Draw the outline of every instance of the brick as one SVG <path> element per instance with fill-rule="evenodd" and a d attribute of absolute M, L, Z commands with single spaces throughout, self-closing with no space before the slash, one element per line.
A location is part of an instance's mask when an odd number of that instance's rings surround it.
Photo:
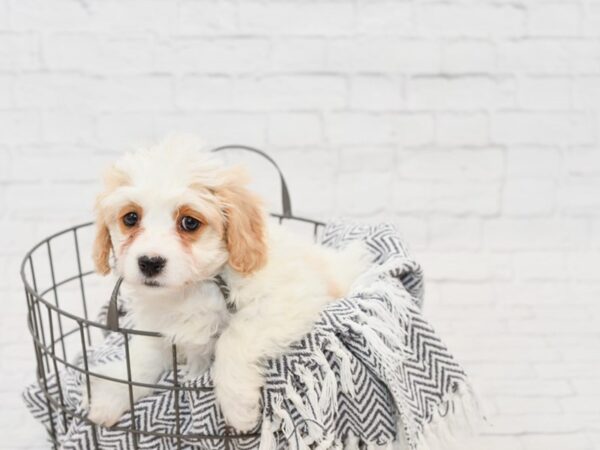
<path fill-rule="evenodd" d="M 398 2 L 391 0 L 373 0 L 357 2 L 356 21 L 358 31 L 371 34 L 415 35 L 416 31 L 414 24 L 413 17 L 414 6 L 409 2 Z"/>
<path fill-rule="evenodd" d="M 91 183 L 98 181 L 101 174 L 101 168 L 109 166 L 107 160 L 102 164 L 98 164 L 98 158 L 93 153 L 91 149 L 82 149 L 80 148 L 78 152 L 70 151 L 59 155 L 47 153 L 48 154 L 29 153 L 16 158 L 13 164 L 13 168 L 10 181 L 15 182 L 25 182 L 32 183 L 44 181 L 62 182 Z M 53 162 L 57 157 L 68 159 L 69 164 L 64 164 L 59 167 L 53 167 L 51 171 L 47 168 L 52 166 Z"/>
<path fill-rule="evenodd" d="M 12 173 L 11 159 L 12 160 L 10 151 L 6 148 L 0 148 L 0 183 L 6 181 L 11 177 L 8 175 Z M 1 189 L 0 191 L 0 200 L 2 200 Z"/>
<path fill-rule="evenodd" d="M 34 0 L 23 0 L 15 3 L 11 3 L 10 14 L 10 23 L 12 28 L 19 30 L 30 30 L 34 31 L 43 30 L 49 31 L 58 30 L 78 30 L 82 31 L 88 29 L 92 26 L 92 20 L 93 16 L 82 3 L 70 0 L 59 0 L 51 4 Z"/>
<path fill-rule="evenodd" d="M 235 73 L 253 73 L 262 71 L 268 64 L 268 54 L 269 44 L 267 39 L 250 37 L 246 38 L 232 37 L 226 37 L 211 39 L 190 37 L 173 40 L 160 41 L 155 47 L 155 66 L 157 70 L 166 71 L 189 72 L 211 74 L 220 73 L 224 74 Z"/>
<path fill-rule="evenodd" d="M 278 146 L 307 146 L 321 143 L 323 139 L 322 125 L 319 116 L 315 114 L 305 113 L 287 113 L 283 114 L 274 114 L 269 117 L 267 133 L 268 133 L 268 142 Z"/>
<path fill-rule="evenodd" d="M 489 123 L 487 115 L 479 113 L 471 113 L 465 114 L 453 113 L 451 114 L 441 114 L 437 116 L 437 141 L 439 145 L 458 146 L 483 146 L 489 143 Z"/>
<path fill-rule="evenodd" d="M 505 113 L 497 113 L 492 119 L 492 139 L 493 143 L 534 145 L 589 144 L 595 141 L 595 133 L 593 119 L 585 113 L 551 113 L 507 112 Z"/>
<path fill-rule="evenodd" d="M 600 256 L 595 252 L 586 251 L 584 252 L 573 252 L 568 255 L 568 263 L 570 270 L 572 279 L 580 281 L 594 281 L 598 279 L 597 268 L 597 264 L 600 263 Z"/>
<path fill-rule="evenodd" d="M 400 81 L 396 77 L 376 76 L 359 76 L 352 79 L 350 85 L 350 105 L 353 109 L 362 110 L 398 110 L 404 103 L 402 98 L 401 85 Z"/>
<path fill-rule="evenodd" d="M 277 160 L 286 176 L 294 203 L 294 210 L 297 215 L 324 219 L 333 215 L 336 207 L 335 197 L 336 189 L 334 181 L 335 175 L 335 156 L 334 152 L 318 149 L 310 151 L 285 151 L 277 155 Z"/>
<path fill-rule="evenodd" d="M 433 143 L 434 139 L 434 120 L 432 114 L 422 113 L 405 113 L 396 115 L 393 117 L 395 132 L 395 138 L 397 143 L 404 147 L 409 147 L 424 146 Z"/>
<path fill-rule="evenodd" d="M 99 86 L 99 93 L 96 107 L 104 111 L 169 111 L 174 109 L 173 93 L 174 89 L 174 84 L 173 79 L 169 76 L 157 75 L 155 76 L 120 76 L 112 77 L 103 81 Z"/>
<path fill-rule="evenodd" d="M 565 44 L 567 46 L 570 57 L 570 67 L 572 72 L 579 74 L 589 74 L 591 75 L 600 73 L 600 60 L 596 58 L 598 46 L 597 42 L 593 39 L 589 40 L 582 40 L 576 39 L 567 41 Z"/>
<path fill-rule="evenodd" d="M 308 37 L 284 37 L 276 40 L 272 42 L 270 61 L 270 65 L 274 71 L 320 71 L 326 65 L 327 57 L 327 42 L 324 38 Z"/>
<path fill-rule="evenodd" d="M 8 108 L 12 106 L 14 102 L 13 98 L 14 84 L 14 77 L 9 75 L 0 75 L 0 108 Z"/>
<path fill-rule="evenodd" d="M 85 143 L 89 144 L 94 143 L 96 139 L 95 132 L 95 122 L 93 116 L 85 113 L 65 112 L 54 111 L 52 112 L 46 112 L 42 114 L 42 133 L 44 141 L 49 143 L 72 144 L 78 144 Z"/>
<path fill-rule="evenodd" d="M 551 380 L 554 379 L 567 379 L 571 378 L 588 379 L 595 379 L 595 375 L 598 365 L 597 361 L 586 361 L 567 364 L 553 362 L 541 363 L 535 363 L 534 368 L 540 377 Z M 545 325 L 555 326 L 557 335 L 594 335 L 594 324 L 588 321 L 587 327 L 581 327 L 585 324 L 585 320 L 575 320 L 562 323 L 558 325 L 559 320 L 553 322 L 547 321 Z"/>
<path fill-rule="evenodd" d="M 374 173 L 362 171 L 355 173 L 343 173 L 338 175 L 337 182 L 337 202 L 338 200 L 341 215 L 346 216 L 367 216 L 384 211 L 389 203 L 391 194 L 389 187 L 392 175 L 389 173 Z"/>
<path fill-rule="evenodd" d="M 41 65 L 39 38 L 32 33 L 0 33 L 0 70 L 6 71 L 29 70 L 33 70 L 38 69 Z"/>
<path fill-rule="evenodd" d="M 447 73 L 488 73 L 495 71 L 496 59 L 496 52 L 495 47 L 491 42 L 482 40 L 450 40 L 445 42 L 442 48 L 442 70 Z"/>
<path fill-rule="evenodd" d="M 501 255 L 487 255 L 484 257 L 481 255 L 476 256 L 465 252 L 422 252 L 421 256 L 424 269 L 428 275 L 428 278 L 435 280 L 448 280 L 477 281 L 497 279 L 506 279 L 510 274 L 509 259 Z"/>
<path fill-rule="evenodd" d="M 399 216 L 392 221 L 395 223 L 400 234 L 406 241 L 409 248 L 410 249 L 418 250 L 426 248 L 428 244 L 427 227 L 426 220 L 420 218 L 404 216 Z M 428 288 L 430 298 L 434 297 L 434 292 Z"/>
<path fill-rule="evenodd" d="M 560 185 L 558 189 L 557 201 L 559 210 L 571 215 L 586 216 L 596 216 L 600 211 L 600 199 L 597 194 L 600 187 L 600 181 L 596 179 L 577 178 Z"/>
<path fill-rule="evenodd" d="M 559 400 L 552 398 L 518 397 L 498 397 L 494 400 L 500 413 L 510 415 L 544 413 L 560 413 L 561 409 L 559 404 Z"/>
<path fill-rule="evenodd" d="M 175 86 L 176 95 L 175 97 L 177 105 L 185 110 L 223 110 L 232 109 L 233 104 L 232 91 L 232 84 L 229 78 L 224 76 L 205 76 L 187 75 L 176 81 Z"/>
<path fill-rule="evenodd" d="M 5 206 L 14 214 L 24 219 L 33 220 L 42 216 L 46 218 L 63 216 L 73 211 L 87 211 L 88 218 L 92 216 L 91 211 L 92 202 L 89 200 L 94 198 L 96 188 L 90 184 L 78 184 L 74 185 L 66 183 L 40 186 L 39 184 L 12 184 L 7 189 L 7 202 Z"/>
<path fill-rule="evenodd" d="M 591 2 L 585 5 L 585 10 L 583 16 L 583 27 L 585 31 L 585 36 L 593 36 L 595 37 L 600 36 L 600 4 L 596 2 Z"/>
<path fill-rule="evenodd" d="M 559 150 L 550 148 L 534 148 L 519 146 L 507 149 L 507 178 L 527 178 L 529 179 L 538 178 L 552 179 L 558 175 L 559 162 L 561 161 Z"/>
<path fill-rule="evenodd" d="M 600 100 L 600 77 L 594 76 L 588 76 L 582 77 L 576 79 L 573 86 L 573 105 L 577 108 L 594 108 Z"/>
<path fill-rule="evenodd" d="M 206 113 L 183 113 L 163 114 L 155 124 L 154 133 L 155 139 L 171 133 L 176 134 L 180 133 L 200 136 L 208 148 L 241 142 L 247 145 L 263 147 L 265 143 L 266 129 L 266 117 L 255 112 L 251 114 L 236 112 L 210 112 Z"/>
<path fill-rule="evenodd" d="M 582 9 L 580 5 L 555 2 L 557 3 L 546 3 L 534 4 L 528 12 L 528 34 L 535 36 L 575 36 L 579 35 L 581 27 L 581 18 Z"/>
<path fill-rule="evenodd" d="M 433 183 L 429 181 L 414 181 L 394 180 L 394 191 L 393 204 L 397 213 L 420 213 L 433 212 L 451 215 L 460 215 L 471 214 L 479 216 L 486 216 L 497 214 L 499 210 L 500 185 L 493 183 L 465 182 L 460 181 Z"/>
<path fill-rule="evenodd" d="M 500 218 L 486 223 L 484 227 L 484 234 L 487 246 L 495 250 L 508 250 L 512 251 L 520 249 L 527 250 L 577 248 L 584 244 L 585 224 L 577 220 L 567 220 L 539 218 L 507 219 Z"/>
<path fill-rule="evenodd" d="M 565 169 L 570 177 L 597 177 L 600 173 L 600 152 L 598 152 L 596 148 L 570 148 L 564 155 Z"/>
<path fill-rule="evenodd" d="M 508 216 L 539 216 L 550 215 L 555 209 L 557 186 L 553 180 L 533 179 L 511 179 L 506 182 L 504 188 L 502 196 L 502 212 Z"/>
<path fill-rule="evenodd" d="M 160 0 L 128 0 L 127 4 L 117 1 L 106 1 L 94 5 L 93 12 L 93 24 L 81 28 L 89 29 L 93 27 L 114 34 L 151 34 L 155 36 L 169 36 L 178 30 L 178 8 L 174 8 L 171 2 Z M 130 19 L 135 14 L 135 20 Z"/>
<path fill-rule="evenodd" d="M 502 151 L 497 149 L 473 150 L 445 150 L 419 150 L 405 151 L 398 153 L 399 176 L 403 179 L 427 180 L 433 183 L 437 182 L 466 183 L 476 181 L 485 182 L 502 180 L 504 162 Z"/>
<path fill-rule="evenodd" d="M 441 291 L 442 302 L 453 306 L 486 305 L 490 305 L 494 303 L 495 299 L 495 293 L 492 285 L 487 283 L 473 283 L 453 281 L 442 284 Z"/>
<path fill-rule="evenodd" d="M 0 1 L 0 30 L 5 30 L 9 28 L 9 0 L 4 0 Z"/>
<path fill-rule="evenodd" d="M 15 100 L 18 107 L 33 108 L 41 107 L 50 109 L 55 108 L 70 109 L 79 111 L 97 107 L 102 96 L 101 91 L 103 83 L 100 79 L 82 75 L 50 72 L 42 73 L 21 74 L 15 81 Z M 112 86 L 108 81 L 104 81 L 104 85 L 109 85 L 106 90 L 118 90 L 118 86 Z"/>
<path fill-rule="evenodd" d="M 328 68 L 332 70 L 364 71 L 366 72 L 383 71 L 407 73 L 434 73 L 439 71 L 441 55 L 440 45 L 434 41 L 417 39 L 411 40 L 387 37 L 362 37 L 351 39 L 347 38 L 339 39 L 332 39 L 329 44 L 329 55 Z"/>
<path fill-rule="evenodd" d="M 29 111 L 9 110 L 7 111 L 0 111 L 0 134 L 4 143 L 11 144 L 28 144 L 41 141 L 41 132 L 40 117 L 38 113 L 34 111 Z"/>
<path fill-rule="evenodd" d="M 236 107 L 243 110 L 306 110 L 313 109 L 326 110 L 344 107 L 347 102 L 347 83 L 342 77 L 331 75 L 317 75 L 285 76 L 274 76 L 262 79 L 248 78 L 242 78 L 234 80 L 234 97 Z"/>
<path fill-rule="evenodd" d="M 529 380 L 486 380 L 486 392 L 496 395 L 527 396 L 540 396 L 549 398 L 553 398 L 571 395 L 573 390 L 569 383 L 565 380 L 542 380 L 536 378 Z"/>
<path fill-rule="evenodd" d="M 389 115 L 357 113 L 335 113 L 325 117 L 325 125 L 328 132 L 328 138 L 331 143 L 336 144 L 348 144 L 352 143 L 365 144 L 386 144 L 393 143 L 395 139 L 395 129 L 393 117 Z"/>
<path fill-rule="evenodd" d="M 519 280 L 545 280 L 550 281 L 563 280 L 568 277 L 568 271 L 557 260 L 557 256 L 550 252 L 534 252 L 528 251 L 526 252 L 519 252 L 514 255 L 514 260 L 515 274 Z"/>
<path fill-rule="evenodd" d="M 475 218 L 437 218 L 431 220 L 429 228 L 429 236 L 430 248 L 433 250 L 473 250 L 481 248 L 482 240 L 482 228 L 480 220 Z"/>
<path fill-rule="evenodd" d="M 504 72 L 541 73 L 568 74 L 570 57 L 569 49 L 565 42 L 548 39 L 536 39 L 520 41 L 503 41 L 498 44 L 498 70 Z"/>
<path fill-rule="evenodd" d="M 526 435 L 519 437 L 524 448 L 528 450 L 546 450 L 554 448 L 558 449 L 563 448 L 575 448 L 583 450 L 593 450 L 595 447 L 587 437 L 573 433 L 562 434 L 555 433 L 547 434 L 542 430 L 540 434 Z"/>
<path fill-rule="evenodd" d="M 187 0 L 180 3 L 179 7 L 177 33 L 194 35 L 212 33 L 230 33 L 235 31 L 236 27 L 236 4 L 232 1 L 207 1 L 199 2 L 192 0 Z"/>
<path fill-rule="evenodd" d="M 79 33 L 57 33 L 44 38 L 43 45 L 44 60 L 50 69 L 58 70 L 86 71 L 90 73 L 148 73 L 154 71 L 154 60 L 153 41 L 147 37 L 106 37 L 99 34 Z"/>
<path fill-rule="evenodd" d="M 160 138 L 154 134 L 154 119 L 151 113 L 143 112 L 114 112 L 98 114 L 96 121 L 97 135 L 103 144 L 114 151 L 126 149 L 133 144 L 137 144 L 143 142 L 148 142 L 152 139 Z"/>
<path fill-rule="evenodd" d="M 393 146 L 380 146 L 346 145 L 340 150 L 339 161 L 339 169 L 342 171 L 353 171 L 368 170 L 376 172 L 386 171 L 393 167 L 395 159 L 395 151 Z"/>
<path fill-rule="evenodd" d="M 471 110 L 475 109 L 509 107 L 514 105 L 514 82 L 508 78 L 494 78 L 475 76 L 448 77 L 428 76 L 411 78 L 408 83 L 407 92 L 408 104 L 414 108 L 423 108 L 439 110 Z"/>
<path fill-rule="evenodd" d="M 311 3 L 309 7 L 302 7 L 300 2 L 290 0 L 286 0 L 272 4 L 265 3 L 253 0 L 240 3 L 238 10 L 239 18 L 239 29 L 243 32 L 249 32 L 272 33 L 286 35 L 324 35 L 347 34 L 354 30 L 354 8 L 350 3 L 325 0 L 325 1 Z"/>
<path fill-rule="evenodd" d="M 519 101 L 521 106 L 526 109 L 553 110 L 562 110 L 569 109 L 571 104 L 571 83 L 570 79 L 563 77 L 527 77 L 520 80 L 518 84 L 519 96 Z"/>
<path fill-rule="evenodd" d="M 525 28 L 525 11 L 511 4 L 507 5 L 472 3 L 464 5 L 437 2 L 424 4 L 417 9 L 416 19 L 421 33 L 427 35 L 450 37 L 487 37 L 496 36 L 503 37 L 523 35 Z"/>

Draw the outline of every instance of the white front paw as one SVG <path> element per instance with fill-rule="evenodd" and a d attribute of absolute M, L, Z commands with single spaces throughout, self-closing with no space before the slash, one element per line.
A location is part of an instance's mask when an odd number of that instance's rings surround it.
<path fill-rule="evenodd" d="M 243 370 L 239 368 L 235 371 L 228 371 L 215 361 L 213 376 L 215 388 L 215 393 L 223 414 L 227 423 L 240 431 L 248 431 L 256 427 L 260 418 L 260 388 L 262 384 L 262 377 L 256 368 Z"/>
<path fill-rule="evenodd" d="M 220 389 L 216 389 L 216 395 L 227 423 L 233 427 L 240 431 L 249 431 L 256 427 L 260 418 L 260 390 L 254 390 L 245 391 L 241 385 L 232 390 L 228 386 L 224 386 Z"/>
<path fill-rule="evenodd" d="M 106 379 L 90 376 L 90 389 L 91 393 L 89 403 L 87 397 L 87 393 L 84 388 L 84 394 L 83 406 L 88 409 L 88 419 L 99 425 L 109 427 L 118 422 L 123 413 L 130 409 L 129 394 L 127 385 Z M 93 372 L 104 374 L 117 378 L 121 378 L 117 369 L 108 365 L 97 369 L 92 369 Z"/>

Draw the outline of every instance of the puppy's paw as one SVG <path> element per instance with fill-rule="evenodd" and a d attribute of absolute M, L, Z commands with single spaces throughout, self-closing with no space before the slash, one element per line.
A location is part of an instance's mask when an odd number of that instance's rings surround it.
<path fill-rule="evenodd" d="M 91 393 L 89 401 L 86 388 L 84 388 L 82 406 L 88 410 L 88 419 L 99 425 L 110 427 L 118 422 L 123 413 L 130 409 L 129 396 L 128 390 L 125 384 L 119 383 L 106 379 L 90 376 L 90 389 Z M 92 371 L 117 378 L 121 378 L 121 374 L 118 368 L 109 364 L 100 368 L 92 369 Z"/>
<path fill-rule="evenodd" d="M 259 422 L 261 410 L 260 403 L 261 387 L 263 383 L 263 378 L 257 367 L 240 365 L 235 369 L 230 365 L 233 361 L 216 358 L 213 368 L 213 378 L 216 396 L 226 421 L 230 425 L 240 431 L 248 431 L 256 427 Z"/>
<path fill-rule="evenodd" d="M 231 426 L 240 431 L 249 431 L 253 429 L 258 425 L 260 418 L 260 391 L 255 389 L 249 390 L 239 389 L 241 386 L 236 389 L 232 389 L 225 387 L 216 390 L 216 394 L 226 421 Z"/>

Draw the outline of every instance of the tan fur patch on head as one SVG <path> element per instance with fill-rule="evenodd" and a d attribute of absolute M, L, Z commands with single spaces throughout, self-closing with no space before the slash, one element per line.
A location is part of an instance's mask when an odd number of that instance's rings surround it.
<path fill-rule="evenodd" d="M 184 245 L 184 247 L 189 248 L 193 243 L 197 241 L 204 232 L 208 223 L 208 221 L 205 216 L 188 205 L 184 205 L 177 210 L 174 215 L 175 224 L 178 235 L 181 241 Z M 195 230 L 191 231 L 186 231 L 182 226 L 182 221 L 185 216 L 191 217 L 199 221 L 200 223 L 199 227 Z"/>
<path fill-rule="evenodd" d="M 244 172 L 237 169 L 229 169 L 225 175 L 227 179 L 226 183 L 220 188 L 215 193 L 222 203 L 226 214 L 225 238 L 229 254 L 229 264 L 235 270 L 243 274 L 249 274 L 263 267 L 267 261 L 266 221 L 262 203 L 259 197 L 248 190 L 245 185 L 246 176 Z"/>
<path fill-rule="evenodd" d="M 106 172 L 104 178 L 104 191 L 98 195 L 95 203 L 96 219 L 96 235 L 93 247 L 93 259 L 95 267 L 98 273 L 105 275 L 109 273 L 111 269 L 109 262 L 110 253 L 112 248 L 112 243 L 108 226 L 109 217 L 102 205 L 102 201 L 111 193 L 120 187 L 126 185 L 129 181 L 126 174 L 114 166 L 112 166 Z"/>

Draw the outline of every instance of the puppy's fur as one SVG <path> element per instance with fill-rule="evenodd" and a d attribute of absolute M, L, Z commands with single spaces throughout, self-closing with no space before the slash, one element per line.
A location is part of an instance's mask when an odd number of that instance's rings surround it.
<path fill-rule="evenodd" d="M 247 189 L 244 174 L 238 169 L 224 168 L 209 157 L 181 142 L 170 140 L 156 146 L 125 155 L 106 174 L 103 193 L 97 199 L 97 235 L 93 252 L 97 271 L 105 275 L 111 271 L 110 254 L 114 252 L 116 274 L 124 278 L 123 289 L 131 300 L 131 309 L 136 328 L 160 332 L 166 339 L 135 336 L 130 341 L 133 380 L 152 384 L 171 363 L 170 343 L 176 343 L 179 352 L 184 354 L 191 372 L 200 373 L 212 365 L 216 395 L 228 424 L 244 431 L 255 426 L 259 418 L 259 397 L 263 379 L 261 363 L 284 352 L 290 344 L 308 332 L 326 303 L 347 293 L 350 285 L 367 264 L 360 248 L 337 252 L 303 241 L 276 225 L 268 224 L 261 201 Z M 130 406 L 126 385 L 92 376 L 89 418 L 98 424 L 113 425 Z M 125 365 L 120 361 L 92 369 L 102 374 L 126 380 Z M 236 307 L 236 313 L 229 313 L 220 291 L 212 280 L 220 274 L 230 289 L 230 300 Z M 143 271 L 142 257 L 162 259 L 153 272 Z M 135 400 L 148 394 L 150 389 L 136 386 L 133 391 Z M 199 222 L 197 229 L 189 230 L 182 223 L 190 217 Z"/>

